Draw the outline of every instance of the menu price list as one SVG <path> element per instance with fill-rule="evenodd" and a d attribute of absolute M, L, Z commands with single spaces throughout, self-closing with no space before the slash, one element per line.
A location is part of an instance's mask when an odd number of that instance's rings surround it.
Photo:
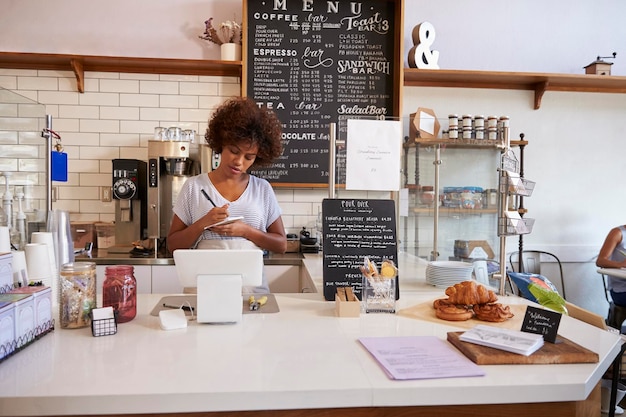
<path fill-rule="evenodd" d="M 341 199 L 325 199 L 322 203 L 323 241 L 323 281 L 325 299 L 332 302 L 337 288 L 349 286 L 353 287 L 356 295 L 361 299 L 362 289 L 362 275 L 359 268 L 367 257 L 379 267 L 383 259 L 388 259 L 397 264 L 397 245 L 396 234 L 395 205 L 393 200 Z M 399 294 L 398 282 L 396 282 L 396 300 Z"/>
<path fill-rule="evenodd" d="M 329 151 L 330 123 L 337 123 L 337 139 L 345 139 L 347 119 L 352 118 L 385 118 L 393 116 L 394 46 L 394 2 L 375 0 L 352 2 L 310 0 L 304 1 L 285 0 L 281 1 L 248 1 L 247 8 L 248 42 L 247 96 L 275 111 L 283 125 L 283 153 L 271 167 L 255 170 L 254 174 L 275 183 L 328 184 L 329 171 Z"/>

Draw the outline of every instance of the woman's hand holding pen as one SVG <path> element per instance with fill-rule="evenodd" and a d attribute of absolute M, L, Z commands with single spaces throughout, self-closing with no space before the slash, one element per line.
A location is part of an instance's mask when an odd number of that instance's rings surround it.
<path fill-rule="evenodd" d="M 229 216 L 228 209 L 228 203 L 220 207 L 215 207 L 210 210 L 203 218 L 204 222 L 204 227 L 206 227 L 221 221 L 225 219 Z"/>
<path fill-rule="evenodd" d="M 214 207 L 203 218 L 209 220 L 208 224 L 204 226 L 205 228 L 211 225 L 226 219 L 229 215 L 227 210 L 229 205 L 227 204 L 221 207 L 217 207 L 215 203 L 204 189 L 200 190 L 203 195 Z M 244 236 L 247 225 L 240 221 L 236 221 L 229 224 L 212 227 L 209 229 L 213 232 L 225 236 L 233 237 L 234 236 Z"/>
<path fill-rule="evenodd" d="M 229 214 L 227 209 L 229 205 L 227 204 L 221 207 L 217 207 L 215 203 L 204 189 L 199 190 L 205 198 L 212 204 L 214 208 L 213 208 L 203 217 L 209 222 L 203 227 L 207 227 L 218 222 L 223 220 L 227 218 Z"/>

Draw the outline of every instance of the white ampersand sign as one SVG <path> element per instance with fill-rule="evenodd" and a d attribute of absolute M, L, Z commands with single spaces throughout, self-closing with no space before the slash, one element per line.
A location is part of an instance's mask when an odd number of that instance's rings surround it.
<path fill-rule="evenodd" d="M 431 51 L 430 49 L 435 40 L 436 36 L 434 26 L 428 22 L 423 22 L 413 28 L 412 36 L 414 45 L 410 50 L 408 56 L 408 62 L 410 67 L 422 69 L 439 69 L 438 63 L 439 53 L 438 51 Z"/>

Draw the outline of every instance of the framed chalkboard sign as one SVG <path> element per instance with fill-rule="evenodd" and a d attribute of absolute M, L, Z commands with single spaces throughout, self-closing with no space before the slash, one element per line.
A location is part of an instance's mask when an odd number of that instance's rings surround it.
<path fill-rule="evenodd" d="M 400 48 L 402 43 L 402 0 L 362 0 L 357 2 L 318 0 L 244 0 L 243 20 L 244 36 L 243 54 L 244 74 L 242 81 L 243 93 L 276 112 L 283 125 L 283 154 L 272 166 L 251 172 L 277 186 L 300 187 L 328 187 L 330 163 L 329 158 L 330 123 L 336 123 L 336 140 L 345 140 L 347 120 L 353 118 L 398 118 L 400 111 L 399 97 L 402 61 Z M 344 177 L 340 171 L 336 175 L 339 184 Z M 345 168 L 345 163 L 338 161 L 336 166 Z M 346 158 L 339 151 L 337 159 Z"/>
<path fill-rule="evenodd" d="M 351 286 L 360 300 L 362 293 L 362 275 L 359 268 L 366 256 L 379 267 L 383 259 L 389 259 L 397 265 L 397 250 L 395 204 L 393 200 L 355 199 L 324 199 L 322 203 L 323 243 L 323 278 L 324 296 L 327 301 L 334 301 L 337 287 Z M 399 282 L 396 276 L 396 299 L 399 298 Z"/>

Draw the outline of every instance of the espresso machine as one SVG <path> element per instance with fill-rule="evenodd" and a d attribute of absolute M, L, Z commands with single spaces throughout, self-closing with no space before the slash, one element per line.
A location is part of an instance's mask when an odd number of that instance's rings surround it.
<path fill-rule="evenodd" d="M 147 179 L 147 165 L 144 161 L 132 159 L 113 159 L 112 184 L 113 197 L 115 201 L 115 246 L 107 250 L 115 253 L 117 248 L 128 252 L 134 247 L 133 243 L 146 238 L 147 210 L 147 189 L 146 185 Z"/>
<path fill-rule="evenodd" d="M 191 142 L 187 141 L 157 140 L 149 140 L 148 146 L 148 238 L 159 240 L 167 237 L 173 216 L 173 208 L 180 190 L 185 181 L 192 175 L 196 175 L 194 162 L 190 157 L 190 148 Z M 155 248 L 159 247 L 159 244 L 155 244 Z"/>

